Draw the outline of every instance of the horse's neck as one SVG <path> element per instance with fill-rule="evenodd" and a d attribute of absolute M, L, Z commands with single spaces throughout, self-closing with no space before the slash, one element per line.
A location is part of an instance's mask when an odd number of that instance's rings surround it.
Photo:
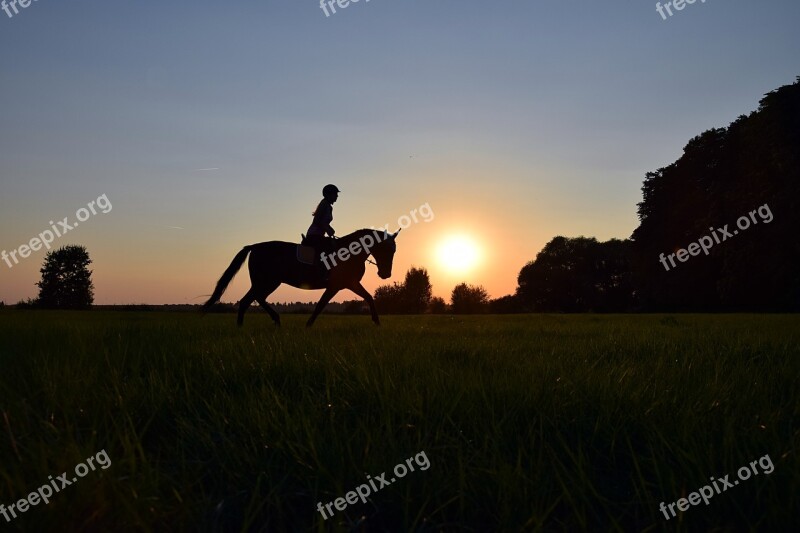
<path fill-rule="evenodd" d="M 354 232 L 341 239 L 349 243 L 352 242 L 357 242 L 370 232 L 371 230 L 366 229 L 362 229 Z"/>
<path fill-rule="evenodd" d="M 358 252 L 351 255 L 358 256 L 365 254 L 363 258 L 366 259 L 370 253 L 368 248 L 363 249 L 369 245 L 364 244 L 365 240 L 363 238 L 368 235 L 372 234 L 373 230 L 367 229 L 362 229 L 354 232 L 341 238 L 337 241 L 340 248 L 349 248 L 351 243 L 355 242 L 359 242 Z M 375 242 L 375 237 L 372 237 L 372 241 Z"/>

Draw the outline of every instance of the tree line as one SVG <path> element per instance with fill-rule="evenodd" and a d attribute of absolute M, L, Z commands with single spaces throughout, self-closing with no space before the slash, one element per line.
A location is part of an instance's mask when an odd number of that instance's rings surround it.
<path fill-rule="evenodd" d="M 449 304 L 443 298 L 432 296 L 433 291 L 428 272 L 425 268 L 412 267 L 408 271 L 403 282 L 381 286 L 376 289 L 374 297 L 378 312 L 382 314 L 419 314 L 427 312 L 437 314 L 443 313 L 470 314 L 489 312 L 492 304 L 486 290 L 480 285 L 459 284 L 451 291 Z M 351 311 L 362 312 L 364 303 L 359 301 L 349 302 L 352 307 Z"/>
<path fill-rule="evenodd" d="M 800 227 L 800 76 L 794 83 L 765 94 L 756 111 L 738 118 L 726 128 L 711 129 L 690 140 L 676 162 L 646 174 L 642 189 L 642 200 L 638 205 L 639 224 L 629 239 L 600 242 L 593 238 L 557 236 L 520 271 L 516 293 L 508 297 L 512 308 L 519 311 L 556 312 L 754 311 L 793 312 L 800 311 L 800 242 L 797 232 Z M 705 237 L 705 250 L 694 244 Z M 760 207 L 771 216 L 766 220 Z"/>

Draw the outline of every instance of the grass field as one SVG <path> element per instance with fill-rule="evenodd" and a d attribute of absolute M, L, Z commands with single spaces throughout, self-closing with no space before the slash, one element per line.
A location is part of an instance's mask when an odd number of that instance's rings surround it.
<path fill-rule="evenodd" d="M 276 329 L 265 315 L 251 314 L 240 331 L 233 315 L 95 312 L 75 313 L 3 311 L 0 322 L 0 503 L 9 505 L 104 449 L 112 466 L 91 473 L 8 523 L 0 515 L 0 530 L 49 531 L 583 531 L 788 531 L 800 521 L 800 392 L 800 317 L 782 315 L 564 316 L 560 315 L 383 317 L 383 327 L 374 327 L 366 316 L 323 315 L 311 331 L 302 326 L 307 316 L 284 315 L 284 327 Z M 667 521 L 657 506 L 683 498 L 715 478 L 731 474 L 768 453 L 775 472 L 757 475 Z M 330 503 L 363 483 L 424 450 L 431 468 L 412 473 L 324 521 L 316 503 Z"/>

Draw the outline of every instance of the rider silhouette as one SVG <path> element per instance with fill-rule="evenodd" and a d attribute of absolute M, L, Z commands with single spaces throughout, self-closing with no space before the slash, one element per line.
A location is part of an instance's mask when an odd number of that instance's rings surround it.
<path fill-rule="evenodd" d="M 323 198 L 319 203 L 313 214 L 313 221 L 307 232 L 305 244 L 314 247 L 316 251 L 317 262 L 322 269 L 323 278 L 328 280 L 328 270 L 319 259 L 319 253 L 332 253 L 334 249 L 333 237 L 336 231 L 330 225 L 333 219 L 333 208 L 332 204 L 337 202 L 339 190 L 335 185 L 329 184 L 322 189 Z"/>

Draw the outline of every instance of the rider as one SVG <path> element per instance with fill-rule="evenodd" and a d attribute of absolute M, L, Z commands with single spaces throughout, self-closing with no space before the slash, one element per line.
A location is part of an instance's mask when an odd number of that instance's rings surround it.
<path fill-rule="evenodd" d="M 332 204 L 337 201 L 340 190 L 333 184 L 328 184 L 322 190 L 323 198 L 319 203 L 315 211 L 312 213 L 314 217 L 312 223 L 307 231 L 306 244 L 314 247 L 318 254 L 322 252 L 328 253 L 332 252 L 334 247 L 331 238 L 335 236 L 335 231 L 330 225 L 333 219 L 333 208 Z M 323 266 L 324 271 L 324 276 L 327 280 L 327 269 Z M 327 239 L 326 234 L 331 237 Z M 319 264 L 323 264 L 320 260 Z"/>

